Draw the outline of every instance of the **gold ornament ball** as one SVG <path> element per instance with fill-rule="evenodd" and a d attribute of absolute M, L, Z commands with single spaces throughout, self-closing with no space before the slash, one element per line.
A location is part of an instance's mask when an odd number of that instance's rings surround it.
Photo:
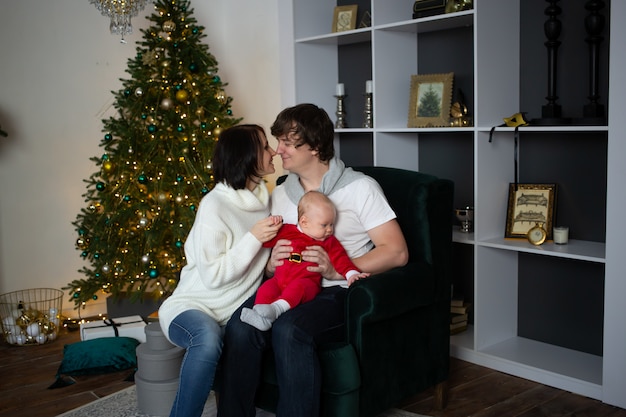
<path fill-rule="evenodd" d="M 78 248 L 83 250 L 87 248 L 89 244 L 89 239 L 81 237 L 79 237 L 76 242 L 76 245 Z"/>
<path fill-rule="evenodd" d="M 164 22 L 162 26 L 162 29 L 166 32 L 171 32 L 175 30 L 176 29 L 176 25 L 173 21 L 169 20 L 165 22 Z"/>
<path fill-rule="evenodd" d="M 181 102 L 183 102 L 187 100 L 188 96 L 188 92 L 185 90 L 181 90 L 183 89 L 176 91 L 176 99 Z"/>
<path fill-rule="evenodd" d="M 108 172 L 112 170 L 113 166 L 113 164 L 109 161 L 103 163 L 103 169 Z"/>
<path fill-rule="evenodd" d="M 216 127 L 213 131 L 213 133 L 215 137 L 219 137 L 219 136 L 222 132 L 222 128 L 220 127 Z"/>

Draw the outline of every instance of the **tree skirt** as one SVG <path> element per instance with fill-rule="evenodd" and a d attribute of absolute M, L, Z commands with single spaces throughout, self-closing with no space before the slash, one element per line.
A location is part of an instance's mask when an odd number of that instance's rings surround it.
<path fill-rule="evenodd" d="M 56 417 L 109 417 L 113 416 L 118 417 L 154 417 L 138 412 L 135 386 L 134 385 L 121 391 L 102 398 L 80 407 L 62 414 Z M 425 416 L 396 409 L 390 409 L 378 417 L 428 417 Z M 202 417 L 216 417 L 216 412 L 215 399 L 212 391 L 206 405 Z M 261 410 L 257 410 L 257 417 L 274 417 L 274 414 Z M 167 409 L 162 416 L 166 416 L 170 413 Z"/>

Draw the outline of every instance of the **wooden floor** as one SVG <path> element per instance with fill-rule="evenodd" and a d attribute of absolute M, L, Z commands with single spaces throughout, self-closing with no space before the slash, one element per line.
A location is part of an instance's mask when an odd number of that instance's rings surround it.
<path fill-rule="evenodd" d="M 517 416 L 530 417 L 575 417 L 626 417 L 626 410 L 610 406 L 597 401 L 511 376 L 452 358 L 449 385 L 449 400 L 447 408 L 443 411 L 432 410 L 432 392 L 425 392 L 401 404 L 399 408 L 436 417 L 513 417 Z M 80 341 L 79 332 L 65 332 L 55 341 L 44 345 L 17 347 L 0 341 L 0 417 L 52 417 L 125 388 L 134 384 L 125 380 L 133 374 L 130 370 L 101 375 L 73 377 L 77 383 L 60 389 L 46 389 L 54 382 L 56 372 L 62 360 L 63 345 Z"/>

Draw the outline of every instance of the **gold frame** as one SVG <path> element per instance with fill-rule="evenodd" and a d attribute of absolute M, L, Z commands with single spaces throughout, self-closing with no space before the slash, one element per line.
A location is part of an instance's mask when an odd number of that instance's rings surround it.
<path fill-rule="evenodd" d="M 411 82 L 410 97 L 407 127 L 411 128 L 420 127 L 442 127 L 450 125 L 450 110 L 452 98 L 452 91 L 454 72 L 449 73 L 416 75 L 411 75 Z M 429 92 L 433 87 L 437 90 L 435 91 L 439 96 L 439 115 L 433 115 L 419 116 L 420 107 L 419 102 L 425 93 L 424 89 L 428 88 Z"/>
<path fill-rule="evenodd" d="M 552 232 L 554 215 L 556 204 L 556 184 L 517 184 L 517 191 L 513 182 L 509 186 L 509 194 L 506 223 L 505 238 L 526 238 L 528 230 L 535 226 L 537 222 L 542 223 L 547 233 L 546 240 L 552 240 Z"/>
<path fill-rule="evenodd" d="M 350 30 L 354 30 L 356 27 L 357 13 L 358 5 L 348 5 L 344 6 L 336 6 L 334 9 L 334 13 L 332 27 L 332 33 L 341 32 Z M 345 18 L 346 14 L 349 14 L 349 22 L 345 21 L 344 16 Z"/>

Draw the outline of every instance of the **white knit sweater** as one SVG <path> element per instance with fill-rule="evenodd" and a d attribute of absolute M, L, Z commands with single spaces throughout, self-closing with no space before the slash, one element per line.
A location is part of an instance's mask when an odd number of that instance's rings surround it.
<path fill-rule="evenodd" d="M 261 243 L 250 232 L 253 225 L 259 220 L 269 215 L 269 192 L 262 181 L 253 192 L 246 190 L 235 190 L 222 183 L 217 184 L 212 191 L 202 199 L 193 225 L 185 243 L 185 254 L 188 262 L 182 269 L 179 283 L 172 295 L 165 300 L 159 310 L 159 322 L 166 336 L 171 322 L 181 312 L 192 309 L 201 310 L 213 318 L 221 325 L 225 325 L 234 311 L 255 292 L 261 281 L 265 265 L 270 253 L 270 249 L 262 248 Z"/>

